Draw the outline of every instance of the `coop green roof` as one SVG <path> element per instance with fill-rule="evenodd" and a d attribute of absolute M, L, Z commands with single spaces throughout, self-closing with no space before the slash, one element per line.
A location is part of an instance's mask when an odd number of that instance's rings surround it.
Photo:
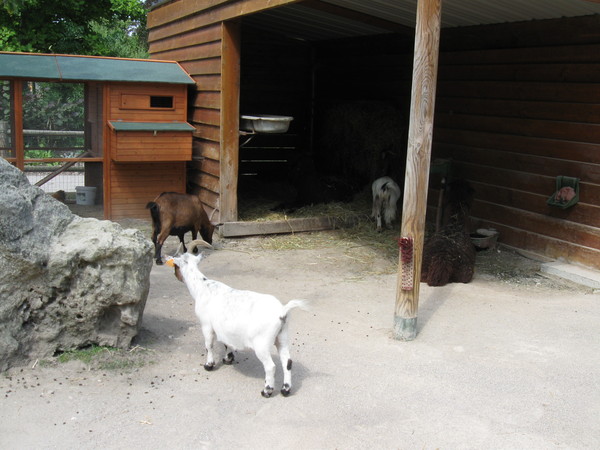
<path fill-rule="evenodd" d="M 69 81 L 109 81 L 166 83 L 175 84 L 195 84 L 194 80 L 188 75 L 178 63 L 170 61 L 146 60 L 69 55 L 57 55 L 22 53 L 10 53 L 0 52 L 0 78 L 18 78 L 36 80 Z"/>

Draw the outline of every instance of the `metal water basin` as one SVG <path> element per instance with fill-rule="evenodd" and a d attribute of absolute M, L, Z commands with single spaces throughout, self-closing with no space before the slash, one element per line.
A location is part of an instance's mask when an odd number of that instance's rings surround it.
<path fill-rule="evenodd" d="M 286 133 L 288 130 L 293 117 L 288 116 L 270 115 L 242 115 L 240 119 L 240 129 L 247 132 L 262 133 Z"/>

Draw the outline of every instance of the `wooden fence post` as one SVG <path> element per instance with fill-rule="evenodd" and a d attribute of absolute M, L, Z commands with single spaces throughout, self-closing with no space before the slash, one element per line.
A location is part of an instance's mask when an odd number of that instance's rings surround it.
<path fill-rule="evenodd" d="M 441 19 L 441 0 L 419 0 L 417 9 L 410 117 L 407 160 L 405 179 L 397 289 L 394 323 L 394 338 L 401 340 L 413 340 L 416 336 L 416 329 L 425 223 L 433 127 Z"/>

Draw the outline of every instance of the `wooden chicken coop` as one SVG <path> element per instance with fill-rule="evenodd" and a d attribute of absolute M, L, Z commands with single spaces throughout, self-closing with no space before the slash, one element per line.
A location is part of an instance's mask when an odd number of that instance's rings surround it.
<path fill-rule="evenodd" d="M 28 163 L 53 163 L 57 174 L 66 166 L 77 162 L 85 164 L 85 185 L 97 187 L 96 203 L 104 205 L 104 217 L 108 219 L 147 217 L 146 203 L 164 191 L 186 192 L 186 161 L 192 160 L 192 134 L 195 128 L 187 122 L 188 86 L 196 83 L 176 62 L 81 56 L 14 53 L 0 53 L 0 87 L 10 94 L 10 100 L 2 102 L 3 136 L 0 145 L 3 157 L 23 170 Z M 62 85 L 81 85 L 82 119 L 78 130 L 62 130 L 58 129 L 28 130 L 28 117 L 35 115 L 33 99 L 48 91 L 55 92 Z M 29 136 L 52 136 L 63 133 L 79 136 L 80 143 L 52 145 L 50 139 L 34 141 Z M 57 105 L 55 114 L 59 115 L 62 109 Z M 69 98 L 69 102 L 77 103 L 78 99 Z M 47 123 L 64 123 L 51 120 Z"/>

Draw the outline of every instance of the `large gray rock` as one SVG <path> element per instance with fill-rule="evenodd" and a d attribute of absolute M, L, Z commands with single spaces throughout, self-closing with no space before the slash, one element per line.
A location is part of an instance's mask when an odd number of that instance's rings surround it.
<path fill-rule="evenodd" d="M 149 277 L 152 264 L 152 243 L 137 230 L 124 230 L 118 223 L 81 218 L 72 214 L 67 206 L 57 201 L 35 186 L 31 186 L 24 174 L 0 157 L 0 371 L 17 363 L 92 344 L 127 348 L 140 327 L 149 287 Z"/>

